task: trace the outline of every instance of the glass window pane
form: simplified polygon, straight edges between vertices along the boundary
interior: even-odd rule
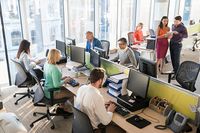
[[[5,32],[7,48],[8,52],[9,59],[14,58],[16,57],[17,49],[18,51],[19,44],[22,39],[22,34],[21,25],[19,9],[18,2],[17,0],[2,0],[1,3],[2,7],[2,11],[4,23]],[[15,67],[10,60],[10,65],[11,77],[12,83],[14,83],[15,77],[15,72],[16,74]]]
[[[98,33],[99,39],[106,40],[110,41],[111,47],[111,48],[115,48],[116,47],[117,33],[117,1],[115,0],[99,0],[98,7],[99,5],[98,13],[99,11],[99,29]]]
[[[150,27],[149,25],[150,23],[151,9],[150,11],[151,5],[151,0],[137,0],[137,14],[136,21],[136,25],[141,22],[144,24],[143,29],[144,33],[143,31],[144,35],[146,32],[144,31],[148,31]]]
[[[127,39],[127,33],[134,30],[135,25],[135,21],[136,7],[136,0],[128,0],[124,1],[122,0],[121,9],[121,15],[120,19],[121,21],[120,25],[121,29],[120,34],[121,37],[126,37]],[[125,9],[127,10],[124,10]]]
[[[85,35],[86,31],[90,31],[94,32],[94,0],[68,0],[68,12],[69,14],[68,18],[69,30],[68,37],[75,39],[76,39],[76,43],[81,43],[86,42]]]
[[[25,33],[24,34],[27,39],[32,42],[32,43],[31,47],[32,51],[31,55],[34,56],[39,53],[43,53],[43,57],[44,56],[45,50],[48,48],[55,47],[55,41],[58,40],[64,41],[64,7],[63,9],[64,0],[24,0],[26,10],[22,17],[24,20],[23,26],[27,29]]]

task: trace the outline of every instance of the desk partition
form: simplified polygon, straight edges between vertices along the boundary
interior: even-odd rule
[[[188,32],[188,36],[189,35],[195,34],[200,32],[200,23],[198,23],[193,25],[192,25],[187,28]]]
[[[190,118],[196,122],[197,120],[197,114],[192,112],[189,105],[198,106],[199,102],[199,97],[198,95],[188,91],[182,89],[173,85],[166,83],[162,81],[160,81],[154,78],[150,78],[149,86],[148,91],[148,97],[153,97],[158,96],[158,97],[167,99],[169,102],[173,104],[173,109],[174,109],[179,112]]]

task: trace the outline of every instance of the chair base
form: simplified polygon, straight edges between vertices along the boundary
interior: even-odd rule
[[[34,111],[33,116],[36,116],[38,114],[39,115],[43,115],[41,117],[31,123],[30,126],[32,128],[36,122],[37,122],[43,119],[47,118],[52,124],[51,129],[54,129],[55,127],[55,125],[52,119],[52,116],[63,116],[64,118],[68,117],[64,115],[59,115],[55,113],[51,113],[49,110],[49,107],[47,107],[47,109],[46,113],[39,112],[35,112]]]
[[[27,92],[21,93],[16,93],[12,96],[15,97],[17,96],[15,95],[23,95],[23,96],[16,100],[15,105],[17,105],[19,103],[17,102],[26,97],[31,98],[33,98],[33,94],[34,94],[33,90],[30,90],[28,87]]]

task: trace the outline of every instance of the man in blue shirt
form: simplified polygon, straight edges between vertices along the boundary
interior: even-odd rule
[[[102,47],[101,43],[98,39],[94,37],[93,33],[91,31],[87,31],[86,34],[87,43],[86,44],[86,52],[90,52],[91,47],[93,50],[96,46],[97,47],[102,49]]]
[[[172,64],[174,70],[175,76],[176,74],[180,64],[180,55],[182,47],[182,42],[183,38],[187,38],[188,36],[187,30],[183,23],[181,22],[182,18],[181,16],[176,16],[174,20],[174,24],[172,25],[172,29],[173,35],[170,41],[170,52]],[[173,79],[175,78],[174,76]]]

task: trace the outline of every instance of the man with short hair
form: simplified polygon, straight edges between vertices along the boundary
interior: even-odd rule
[[[97,47],[102,49],[102,47],[101,43],[98,39],[94,37],[93,32],[89,31],[87,31],[86,34],[87,43],[86,44],[86,52],[90,52],[91,47],[93,50],[96,46]]]
[[[174,24],[172,26],[172,31],[173,35],[170,41],[170,52],[172,64],[175,75],[176,75],[178,69],[180,64],[180,55],[182,47],[182,42],[183,38],[187,38],[188,36],[187,30],[183,23],[180,21],[182,21],[182,17],[180,16],[176,16],[174,19]],[[175,76],[172,78],[175,79]]]
[[[115,62],[119,60],[119,63],[122,65],[126,66],[130,66],[134,68],[138,67],[137,66],[137,62],[135,56],[135,55],[132,49],[131,49],[127,46],[127,42],[126,38],[120,38],[118,41],[119,46],[120,50],[119,48],[118,51],[117,56],[113,59],[110,61],[115,61]]]
[[[109,126],[112,126],[110,123],[112,119],[113,113],[116,107],[114,103],[110,101],[106,103],[105,104],[104,99],[99,90],[99,88],[101,88],[104,77],[104,70],[101,68],[96,68],[91,71],[89,79],[91,83],[88,85],[84,85],[80,87],[77,93],[76,99],[75,102],[75,107],[79,109],[83,112],[87,114],[89,118],[94,129],[98,129],[98,125],[100,124],[107,125],[109,124],[109,125],[106,130],[109,130]],[[115,129],[121,131],[123,130],[119,128],[120,127],[114,126],[118,128]]]

